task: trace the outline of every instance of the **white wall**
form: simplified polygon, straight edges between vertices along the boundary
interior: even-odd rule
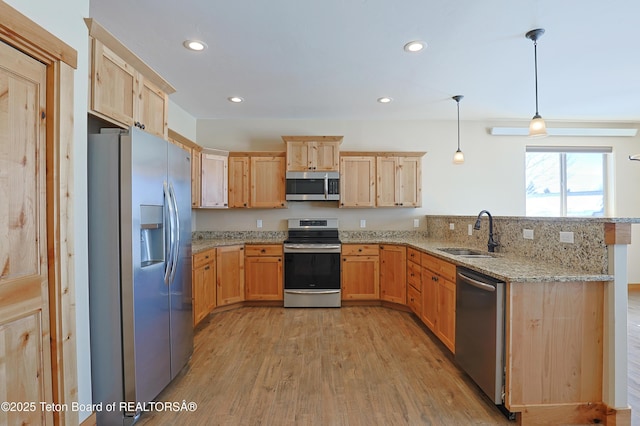
[[[239,230],[256,229],[256,219],[263,219],[263,230],[286,230],[284,218],[314,215],[339,217],[342,229],[359,229],[359,219],[367,219],[367,229],[412,229],[412,218],[430,214],[474,215],[484,208],[498,216],[523,216],[525,212],[525,149],[527,145],[593,145],[613,147],[613,175],[615,191],[614,217],[640,217],[640,194],[637,190],[637,184],[640,180],[640,163],[627,160],[628,155],[640,152],[640,135],[632,138],[552,137],[541,139],[529,139],[525,137],[490,136],[487,129],[492,125],[526,126],[527,123],[505,123],[461,122],[461,146],[466,158],[464,165],[453,165],[452,160],[457,140],[456,121],[361,121],[321,120],[197,120],[197,141],[203,146],[234,151],[254,151],[285,150],[280,135],[344,135],[342,150],[397,151],[428,151],[423,160],[423,207],[419,209],[340,209],[325,206],[321,203],[290,203],[287,210],[201,210],[197,212],[195,229],[200,231],[230,229]],[[629,250],[630,281],[640,283],[640,231],[634,228],[633,243]],[[579,123],[563,123],[570,127],[598,125]],[[549,123],[558,128],[564,124]]]
[[[6,0],[7,3],[76,50],[78,55],[78,66],[75,72],[74,103],[74,148],[73,152],[74,164],[74,180],[73,184],[74,202],[74,217],[76,300],[76,334],[78,358],[78,399],[81,404],[89,404],[91,399],[90,348],[89,335],[87,250],[86,161],[87,156],[86,145],[87,132],[88,56],[88,32],[83,20],[89,14],[89,0],[67,0],[63,2],[54,2],[46,0]],[[80,421],[84,420],[90,413],[79,413]]]
[[[183,136],[196,143],[196,119],[179,106],[169,99],[169,108],[168,127]]]

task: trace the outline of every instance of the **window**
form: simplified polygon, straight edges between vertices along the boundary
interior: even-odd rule
[[[608,154],[613,151],[608,147],[527,147],[526,154],[526,216],[604,216],[607,199],[606,189],[607,185],[606,179],[607,173],[606,167]]]

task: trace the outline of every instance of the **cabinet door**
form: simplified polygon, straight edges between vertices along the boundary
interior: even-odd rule
[[[343,300],[375,300],[379,299],[379,256],[357,256],[343,255],[341,265],[341,286],[342,284],[341,296]]]
[[[377,157],[377,165],[376,169],[377,181],[376,193],[377,191],[376,201],[376,205],[380,207],[399,206],[398,192],[399,188],[398,173],[397,174],[398,164],[398,157]]]
[[[243,301],[245,296],[244,281],[244,248],[241,246],[229,246],[227,247],[221,247],[217,248],[216,261],[217,289],[216,295],[217,301],[217,306],[221,306],[235,303]]]
[[[228,187],[228,205],[235,208],[242,207],[249,207],[249,157],[229,157],[228,162],[229,174]]]
[[[202,320],[216,307],[216,282],[215,257],[213,261],[197,268],[193,272],[193,305],[194,327]]]
[[[311,149],[309,143],[304,141],[288,141],[286,144],[287,148],[286,153],[286,171],[307,171],[312,170],[313,160]]]
[[[91,109],[126,126],[132,126],[134,122],[135,110],[135,93],[137,89],[136,70],[128,64],[99,41],[93,38],[93,58],[91,76]]]
[[[421,294],[422,298],[422,313],[421,318],[426,325],[436,334],[436,322],[438,298],[438,281],[437,283],[438,276],[428,269],[422,267],[422,290]]]
[[[201,207],[226,208],[228,205],[228,157],[221,155],[208,154],[203,152],[201,155],[201,188],[202,194]]]
[[[375,188],[375,157],[371,156],[354,157],[348,156],[340,158],[340,207],[375,207]]]
[[[137,76],[137,104],[135,110],[134,121],[138,121],[143,127],[145,131],[160,137],[166,139],[168,135],[168,97],[165,92],[138,73]]]
[[[250,207],[255,208],[283,208],[286,206],[285,193],[285,157],[251,157],[250,176]]]
[[[453,352],[455,352],[455,317],[456,295],[456,284],[450,281],[442,278],[439,281],[437,300],[438,298],[438,308],[437,333],[443,343]]]
[[[282,269],[283,260],[282,256],[253,256],[245,258],[245,274],[246,300],[283,300],[283,267]]]
[[[192,169],[191,173],[192,203],[192,208],[196,208],[200,207],[202,194],[201,189],[201,182],[202,178],[201,173],[201,151],[195,148],[191,150],[191,155],[192,161],[191,165]]]
[[[381,245],[379,254],[380,258],[380,287],[381,299],[384,300],[401,304],[406,304],[406,248],[402,246],[388,245]]]
[[[312,161],[312,166],[315,171],[339,171],[340,161],[339,149],[340,143],[331,141],[329,142],[310,142],[313,156]]]
[[[399,175],[398,178],[399,188],[398,201],[401,207],[420,207],[422,203],[421,182],[422,184],[421,165],[422,157],[399,157],[398,170]]]

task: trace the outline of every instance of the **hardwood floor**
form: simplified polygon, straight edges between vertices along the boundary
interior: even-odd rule
[[[512,425],[464,373],[454,365],[451,354],[409,314],[381,307],[344,307],[340,309],[290,309],[259,307],[248,307],[211,315],[196,333],[194,355],[189,365],[159,397],[158,401],[198,403],[195,412],[148,412],[141,417],[139,425],[407,425]]]

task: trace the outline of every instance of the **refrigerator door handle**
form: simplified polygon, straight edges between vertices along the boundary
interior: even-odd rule
[[[180,234],[180,221],[179,212],[177,204],[176,197],[173,185],[169,182],[169,192],[171,200],[173,207],[173,213],[175,225],[172,229],[174,236],[173,242],[174,246],[172,250],[172,258],[173,256],[171,272],[169,279],[169,285],[173,282],[175,275],[179,258]]]
[[[168,240],[166,253],[165,260],[165,265],[164,282],[168,285],[172,266],[173,254],[173,249],[174,245],[173,240],[173,214],[172,212],[173,206],[170,199],[170,194],[168,186],[166,182],[164,182],[163,187],[165,202],[166,207],[168,212],[166,221],[167,227],[165,230],[165,242],[168,234]]]

